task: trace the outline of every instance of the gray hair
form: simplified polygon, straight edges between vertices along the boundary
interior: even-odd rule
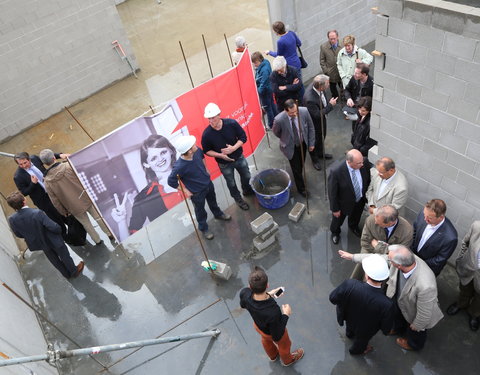
[[[53,164],[55,160],[55,157],[53,151],[49,149],[45,149],[40,152],[39,157],[43,164],[49,166]]]
[[[397,221],[398,217],[398,210],[392,205],[384,205],[376,210],[375,215],[375,217],[379,217],[383,218],[383,223],[385,224]]]
[[[237,48],[241,48],[245,47],[246,43],[246,41],[244,37],[242,36],[237,36],[235,39],[235,43]]]
[[[409,249],[403,245],[390,245],[388,248],[389,253],[392,253],[392,256],[390,258],[391,261],[401,266],[405,267],[409,267],[415,263],[415,257],[413,253]]]
[[[382,165],[386,172],[387,171],[388,171],[395,168],[395,163],[392,158],[387,157],[383,157],[375,162],[376,166],[381,165]]]
[[[286,59],[282,56],[278,56],[276,57],[275,57],[272,63],[272,67],[273,71],[278,71],[282,69],[286,68],[287,64]]]
[[[313,87],[318,90],[324,89],[327,83],[328,81],[329,83],[329,78],[327,75],[321,74],[316,76],[315,76],[313,80]]]

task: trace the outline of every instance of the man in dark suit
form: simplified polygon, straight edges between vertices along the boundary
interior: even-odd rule
[[[437,277],[438,276],[449,258],[453,253],[457,245],[458,239],[458,235],[456,230],[450,220],[445,217],[446,209],[446,205],[444,201],[440,199],[433,199],[426,203],[422,211],[420,211],[414,223],[414,237],[412,247],[413,252],[427,263]]]
[[[361,231],[358,227],[366,200],[365,195],[370,182],[370,173],[363,165],[364,160],[362,155],[358,150],[352,149],[346,153],[346,162],[342,162],[333,166],[328,177],[328,192],[332,217],[330,228],[332,235],[332,242],[338,245],[342,225],[347,215],[348,217],[348,226],[356,236],[360,237]]]
[[[282,56],[278,56],[273,60],[272,67],[272,72],[270,76],[270,81],[277,105],[278,112],[281,113],[284,108],[284,102],[288,99],[298,100],[300,105],[303,98],[303,85],[299,71],[295,67],[287,65],[285,58]]]
[[[389,272],[387,261],[381,256],[377,254],[372,254],[362,260],[362,267],[365,273],[365,283],[358,280],[350,279],[345,281],[332,291],[329,297],[331,303],[337,305],[337,319],[341,327],[346,320],[346,336],[354,340],[352,345],[349,349],[350,354],[366,354],[374,349],[368,344],[369,340],[381,329],[384,334],[388,335],[393,325],[393,319],[394,313],[392,300],[386,297],[381,288],[382,282],[388,278]]]
[[[289,161],[297,189],[302,196],[306,197],[308,193],[306,189],[304,180],[302,175],[307,147],[309,151],[313,151],[315,142],[315,131],[312,120],[306,108],[302,107],[297,107],[293,99],[288,99],[284,105],[284,110],[275,117],[272,131],[280,140],[280,149]]]
[[[48,218],[46,214],[41,210],[29,208],[26,204],[26,198],[18,191],[11,194],[7,198],[7,204],[18,212],[9,217],[9,223],[12,230],[17,237],[24,238],[30,251],[43,250],[45,254],[54,267],[58,269],[64,277],[68,278],[77,277],[82,271],[84,267],[84,263],[82,260],[76,267],[61,236],[61,229],[55,222]]]
[[[331,159],[333,155],[326,153],[324,155],[324,141],[327,129],[326,116],[333,108],[336,105],[337,97],[333,98],[333,97],[327,102],[325,94],[325,90],[329,88],[329,77],[325,75],[317,75],[313,80],[312,84],[307,89],[304,96],[304,103],[308,110],[313,122],[315,130],[315,148],[310,154],[314,168],[321,171],[321,166],[319,160],[323,158],[327,159]]]
[[[54,221],[60,226],[63,238],[66,239],[66,229],[63,217],[58,212],[52,204],[44,186],[43,179],[45,168],[37,155],[30,155],[26,152],[20,152],[14,156],[14,159],[18,165],[18,167],[14,175],[14,180],[15,184],[21,193],[25,196],[30,196],[33,202],[38,208],[46,213],[48,217]],[[66,158],[68,154],[56,154],[56,158]]]

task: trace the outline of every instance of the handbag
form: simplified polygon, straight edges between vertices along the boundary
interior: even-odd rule
[[[69,215],[66,219],[67,231],[65,243],[75,246],[81,246],[85,245],[86,241],[86,236],[87,232],[83,226],[73,215]]]
[[[304,58],[301,50],[300,46],[297,45],[297,48],[299,52],[299,57],[301,65],[301,69],[306,69],[304,68],[308,67],[308,64]]]

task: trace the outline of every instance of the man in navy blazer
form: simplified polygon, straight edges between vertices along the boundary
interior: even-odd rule
[[[420,211],[414,223],[414,237],[412,247],[412,251],[419,257],[425,261],[432,270],[436,276],[438,276],[449,258],[453,253],[457,245],[458,239],[458,235],[456,230],[450,220],[445,217],[446,209],[446,205],[444,201],[440,199],[433,199],[426,203],[422,211]]]
[[[61,229],[63,238],[66,239],[66,229],[64,220],[52,204],[43,184],[43,175],[46,170],[38,156],[34,155],[30,155],[26,152],[20,152],[13,157],[18,166],[18,167],[14,175],[14,180],[15,184],[21,193],[25,196],[30,196],[33,202],[38,208],[46,213],[48,217],[57,223]],[[68,156],[67,154],[54,154],[58,158],[64,158]]]
[[[46,216],[44,212],[38,209],[33,209],[26,206],[26,199],[20,192],[16,191],[11,194],[7,197],[7,203],[17,212],[9,217],[9,223],[12,230],[17,237],[24,238],[30,251],[43,250],[45,254],[54,267],[58,269],[65,278],[77,277],[82,271],[84,267],[84,263],[82,260],[76,267],[61,236],[61,231],[60,226]]]
[[[356,236],[360,237],[361,231],[358,227],[366,200],[366,192],[370,183],[370,172],[363,164],[363,156],[358,150],[352,149],[346,153],[346,161],[335,165],[331,169],[328,178],[328,192],[332,217],[330,228],[332,235],[331,239],[334,244],[338,244],[342,225],[348,215],[348,226]]]

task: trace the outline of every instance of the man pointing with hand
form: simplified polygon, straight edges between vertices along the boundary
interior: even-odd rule
[[[242,145],[248,140],[245,132],[237,121],[230,119],[220,117],[221,109],[214,103],[209,103],[205,108],[204,117],[208,119],[209,125],[204,131],[202,137],[202,147],[205,154],[215,158],[224,177],[231,195],[239,207],[244,210],[248,210],[249,206],[243,199],[236,185],[234,171],[236,169],[240,176],[243,194],[245,196],[254,194],[249,182],[251,177],[247,161],[243,155],[243,150]]]

